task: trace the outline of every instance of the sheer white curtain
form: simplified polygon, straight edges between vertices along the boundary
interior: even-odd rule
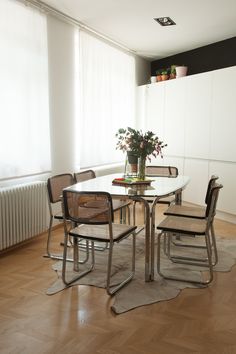
[[[135,62],[134,57],[90,35],[83,31],[80,31],[80,41],[79,77],[80,83],[78,100],[80,108],[77,120],[76,138],[77,146],[77,163],[79,168],[101,165],[123,161],[124,157],[122,153],[116,150],[116,141],[115,134],[119,128],[129,126],[134,124],[135,77]]]
[[[1,129],[0,146],[0,179],[5,179],[14,177],[23,176],[45,172],[50,169],[49,113],[48,104],[48,89],[47,36],[46,17],[35,10],[15,1],[6,0],[0,2],[0,79],[0,125]]]

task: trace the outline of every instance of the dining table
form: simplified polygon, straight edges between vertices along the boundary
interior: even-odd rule
[[[156,206],[159,200],[169,196],[174,195],[176,204],[182,204],[182,192],[186,187],[190,180],[189,176],[179,175],[176,177],[154,177],[156,176],[149,177],[151,183],[145,184],[122,184],[114,183],[114,181],[124,176],[121,174],[108,174],[110,175],[99,176],[89,180],[77,183],[65,189],[67,190],[83,192],[86,191],[101,191],[110,193],[112,197],[115,197],[123,199],[130,199],[134,201],[143,203],[144,207],[145,223],[144,221],[145,243],[145,253],[144,276],[145,282],[154,281],[154,243],[155,235],[156,217],[155,212]],[[152,198],[153,202],[149,203],[147,198]]]

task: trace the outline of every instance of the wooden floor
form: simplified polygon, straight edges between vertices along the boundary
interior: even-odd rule
[[[9,353],[14,354],[60,353],[77,354],[180,354],[190,353],[219,354],[230,354],[236,353],[236,266],[228,273],[216,273],[213,283],[207,289],[186,289],[175,299],[138,308],[121,315],[116,315],[109,310],[113,300],[106,294],[105,290],[87,286],[72,287],[52,296],[45,295],[45,289],[56,280],[56,273],[50,268],[55,261],[42,257],[45,251],[46,235],[42,235],[25,245],[0,256],[1,279],[0,286],[0,353],[5,354]],[[229,238],[236,238],[236,225],[216,220],[215,227],[217,234]],[[54,230],[55,237],[58,241],[62,234],[62,228]]]

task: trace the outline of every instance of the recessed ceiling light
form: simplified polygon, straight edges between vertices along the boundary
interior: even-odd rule
[[[154,18],[154,20],[158,22],[161,26],[167,26],[176,25],[176,23],[169,17],[162,17],[160,18]]]

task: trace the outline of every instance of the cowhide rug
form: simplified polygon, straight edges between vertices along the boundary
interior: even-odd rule
[[[137,236],[136,251],[136,268],[135,277],[124,287],[114,295],[115,300],[112,309],[116,314],[120,314],[137,307],[174,298],[179,294],[182,289],[187,288],[202,288],[202,286],[191,283],[163,279],[158,275],[155,267],[155,278],[153,282],[144,282],[144,237],[142,233]],[[95,258],[95,269],[85,276],[70,286],[86,285],[90,285],[104,288],[106,279],[107,251],[96,251]],[[114,247],[113,269],[114,283],[124,278],[125,272],[130,270],[131,248],[130,240],[125,240]],[[229,272],[236,262],[236,241],[223,239],[218,237],[217,244],[219,260],[213,271]],[[161,266],[165,273],[170,272],[173,274],[180,274],[186,278],[197,279],[201,278],[204,273],[204,268],[176,264],[172,263],[162,254],[161,257]],[[58,278],[47,290],[47,295],[52,295],[66,288],[61,278],[62,261],[59,261],[52,267],[57,273]],[[178,252],[182,250],[190,255],[196,255],[196,249],[193,254],[191,250],[178,247]],[[72,263],[68,263],[68,278],[74,275],[72,268]],[[191,238],[190,242],[200,242],[200,240]],[[84,251],[81,251],[81,258],[85,256]],[[84,264],[80,269],[84,269]],[[156,249],[155,251],[155,259],[156,257]],[[205,252],[203,249],[201,252]]]

